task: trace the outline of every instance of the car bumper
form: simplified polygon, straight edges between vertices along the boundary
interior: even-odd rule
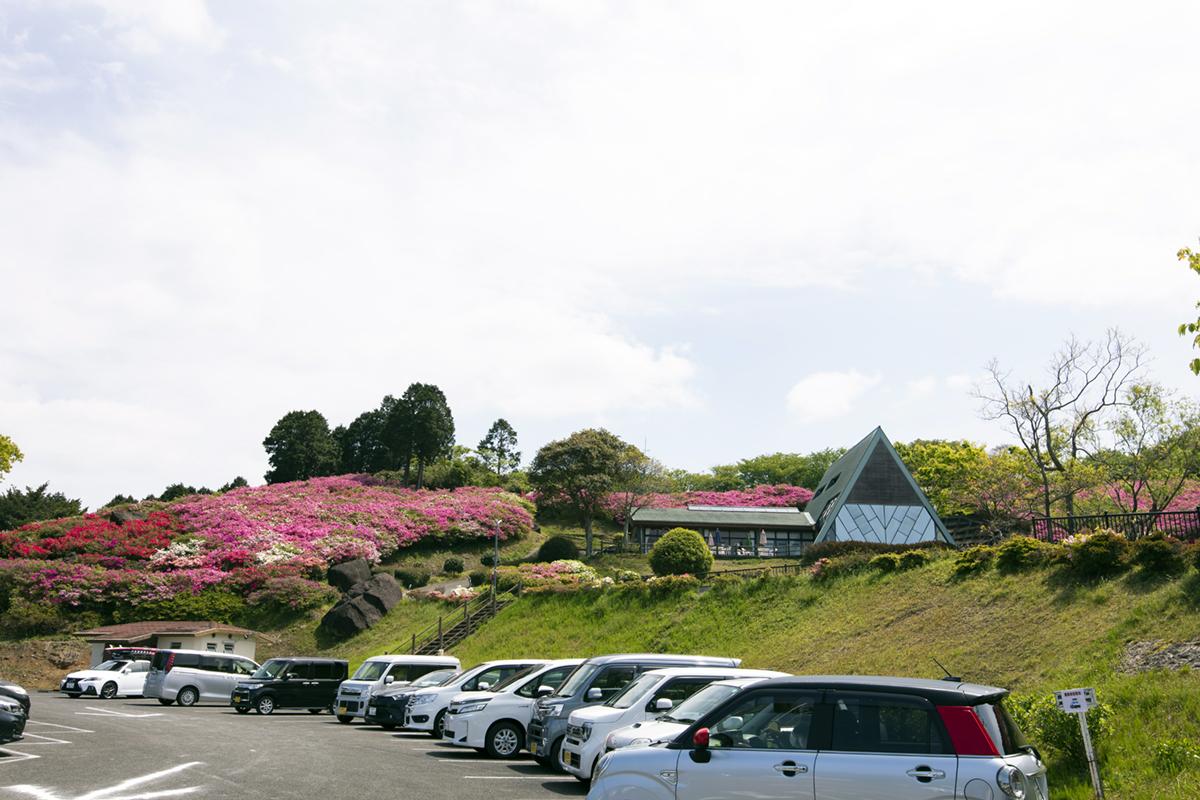
[[[457,746],[476,748],[484,747],[484,726],[477,721],[473,720],[471,715],[464,716],[448,714],[445,718],[445,726],[443,734],[443,742]]]
[[[560,753],[560,766],[569,773],[586,780],[591,778],[592,765],[601,753],[594,736],[589,738],[586,742],[570,737],[565,738]]]
[[[433,708],[426,709],[423,707],[419,707],[415,712],[410,708],[406,710],[405,720],[403,727],[410,730],[425,731],[432,731],[434,726],[434,721],[436,717],[437,709]]]
[[[548,718],[541,721],[533,720],[528,729],[526,746],[530,753],[540,758],[549,758],[554,743],[557,739],[565,734],[566,726],[566,720],[562,718]]]
[[[336,713],[340,716],[365,717],[367,712],[367,708],[370,702],[369,696],[345,696],[339,695],[336,700]]]
[[[7,743],[19,740],[23,738],[23,733],[27,719],[24,714],[13,713],[5,711],[0,711],[0,744]]]
[[[253,707],[254,703],[254,698],[249,692],[235,692],[231,695],[230,702],[230,706],[241,709],[248,709]]]

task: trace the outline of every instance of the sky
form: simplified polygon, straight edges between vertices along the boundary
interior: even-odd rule
[[[95,508],[118,492],[143,496],[175,482],[215,487],[240,474],[258,484],[268,465],[260,442],[282,414],[317,408],[336,426],[416,381],[438,383],[452,404],[460,443],[473,447],[497,416],[514,424],[527,460],[541,444],[587,426],[604,426],[671,466],[698,470],[758,454],[848,446],[880,424],[893,439],[966,438],[993,446],[1011,440],[970,394],[991,358],[1033,382],[1065,338],[1097,339],[1113,326],[1145,343],[1154,359],[1145,375],[1193,398],[1200,386],[1175,326],[1194,316],[1200,282],[1174,255],[1200,238],[1199,5],[1190,2],[1061,4],[670,2],[256,2],[204,0],[67,2],[0,3],[0,427],[26,454],[5,483],[59,489]]]

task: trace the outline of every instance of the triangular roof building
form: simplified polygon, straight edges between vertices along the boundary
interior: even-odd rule
[[[815,521],[816,529],[815,543],[826,541],[863,541],[888,544],[908,544],[927,541],[940,541],[953,544],[953,540],[928,499],[919,488],[882,429],[878,427],[852,447],[826,471],[805,509]]]

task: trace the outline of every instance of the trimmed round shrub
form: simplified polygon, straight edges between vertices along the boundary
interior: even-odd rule
[[[997,547],[995,553],[995,563],[998,570],[1007,573],[1021,572],[1044,564],[1048,560],[1050,547],[1042,542],[1031,537],[1016,535],[1006,540]]]
[[[900,558],[895,554],[882,554],[872,557],[868,563],[868,567],[874,570],[885,573],[894,572],[898,570],[900,566]]]
[[[447,558],[443,564],[443,572],[446,574],[459,574],[463,572],[465,568],[464,559],[453,556]]]
[[[471,586],[474,587],[481,586],[490,582],[490,573],[484,570],[474,570],[469,573],[468,578]]]
[[[538,562],[550,562],[558,560],[577,560],[579,556],[579,549],[573,540],[564,536],[552,536],[542,543],[536,557]]]
[[[1129,543],[1125,538],[1111,531],[1102,530],[1092,534],[1075,537],[1068,545],[1068,564],[1071,573],[1077,577],[1086,580],[1111,576],[1119,573],[1127,568],[1126,558],[1129,550]]]
[[[848,554],[832,558],[821,558],[809,568],[811,579],[818,581],[824,581],[855,574],[868,568],[872,557],[866,552],[852,552]]]
[[[422,587],[428,584],[430,577],[430,573],[423,571],[414,569],[402,568],[397,568],[393,574],[397,581],[406,589],[412,589]]]
[[[1145,573],[1159,575],[1174,575],[1183,571],[1185,567],[1182,545],[1179,541],[1160,532],[1155,532],[1137,540],[1132,547],[1131,562]]]
[[[482,566],[490,568],[496,564],[496,560],[494,555],[489,553],[481,556],[480,561]]]
[[[666,533],[656,541],[650,553],[649,560],[651,568],[656,575],[704,575],[711,569],[714,559],[713,555],[702,535],[696,531],[684,528],[675,528]]]
[[[919,550],[911,550],[903,553],[898,556],[899,568],[902,570],[908,570],[926,566],[930,561],[929,555],[925,551]]]
[[[991,547],[982,545],[969,548],[958,555],[955,561],[954,568],[954,575],[959,578],[987,570],[991,565],[995,557],[995,549]]]

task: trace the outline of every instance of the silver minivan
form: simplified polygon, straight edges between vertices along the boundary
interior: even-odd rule
[[[240,681],[245,681],[259,667],[257,663],[245,657],[208,651],[186,650],[159,650],[152,658],[143,693],[146,698],[155,698],[163,705],[177,703],[182,706],[191,706],[201,702],[229,704],[233,690]]]

